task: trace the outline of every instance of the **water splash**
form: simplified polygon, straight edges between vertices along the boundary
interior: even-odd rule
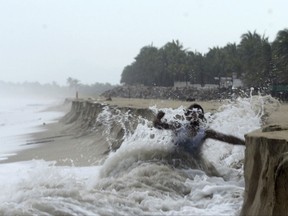
[[[164,163],[167,159],[167,155],[171,155],[175,147],[173,144],[173,135],[171,131],[163,130],[158,130],[152,127],[150,121],[143,121],[144,123],[138,125],[133,133],[129,133],[125,138],[121,146],[117,151],[110,154],[103,166],[102,176],[120,176],[122,171],[126,172],[134,164],[140,161],[151,161],[160,160]],[[267,107],[275,109],[279,105],[277,101],[268,96],[259,96],[261,95],[248,98],[238,98],[232,101],[227,101],[220,107],[216,113],[206,113],[205,116],[208,121],[208,127],[215,130],[226,134],[230,134],[244,139],[245,134],[261,127],[263,116],[268,114]],[[241,176],[243,173],[243,165],[244,151],[245,147],[232,145],[213,140],[207,140],[203,148],[203,154],[207,160],[213,163],[220,170],[227,170],[222,175],[227,175],[228,170],[234,169],[234,175]],[[165,111],[165,121],[169,122],[176,121],[184,121],[184,113],[185,107],[182,106],[176,109],[166,108],[160,110]],[[159,111],[157,106],[149,107],[155,114]]]

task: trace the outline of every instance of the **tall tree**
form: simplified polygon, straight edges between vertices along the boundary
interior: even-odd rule
[[[206,81],[205,64],[205,59],[203,55],[201,53],[197,52],[196,52],[194,56],[194,62],[193,66],[194,72],[196,76],[196,83],[201,84],[201,86],[203,86],[207,83]]]
[[[174,41],[170,42],[169,42],[163,46],[160,50],[161,50],[161,56],[163,63],[164,68],[163,69],[164,73],[166,73],[167,80],[168,81],[164,84],[168,86],[173,86],[175,80],[176,81],[184,81],[185,79],[185,75],[187,70],[186,63],[187,59],[186,52],[183,48],[183,46],[178,40]]]
[[[68,77],[67,79],[67,83],[70,88],[74,88],[76,90],[80,83],[81,82],[77,79],[71,78],[73,77]]]
[[[75,91],[75,95],[78,100],[78,88],[80,84],[80,81],[77,79],[73,79],[75,78],[68,77],[67,79],[67,83],[72,90],[72,87]]]
[[[205,57],[206,67],[207,73],[208,79],[207,77],[209,83],[213,82],[213,80],[217,77],[219,81],[220,77],[226,76],[225,69],[225,56],[222,48],[216,47],[213,48],[210,48],[209,51]]]
[[[121,77],[121,83],[131,84],[143,84],[149,86],[155,85],[157,74],[160,69],[160,65],[158,55],[159,55],[158,50],[156,47],[150,46],[146,46],[141,49],[139,54],[135,57],[135,62],[134,62],[130,65],[126,66],[123,71]]]
[[[279,83],[283,83],[287,84],[288,82],[288,29],[284,29],[284,30],[279,31],[276,38],[272,44],[273,54],[273,65],[274,67],[273,74],[275,78],[275,82]]]
[[[229,43],[223,48],[223,50],[225,58],[225,76],[230,76],[234,74],[232,73],[236,73],[237,77],[241,77],[241,72],[242,74],[238,50],[237,51],[237,46],[234,42],[233,44]]]
[[[266,83],[269,79],[270,62],[269,59],[271,59],[271,49],[269,49],[269,45],[268,38],[262,37],[254,31],[253,33],[249,32],[241,36],[241,41],[238,47],[239,51],[240,59],[244,76],[245,85],[249,86],[260,87],[267,84]]]
[[[124,83],[130,85],[131,85],[135,84],[135,80],[137,79],[137,77],[136,71],[134,72],[135,65],[134,67],[135,62],[130,65],[128,65],[124,68],[122,72],[121,77],[120,83]]]
[[[152,86],[156,84],[156,80],[157,74],[160,69],[159,56],[158,50],[156,47],[150,46],[144,46],[140,51],[140,52],[135,59],[136,61],[136,67],[138,71],[138,82],[147,86]]]

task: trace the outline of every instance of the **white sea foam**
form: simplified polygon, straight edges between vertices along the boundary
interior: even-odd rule
[[[134,133],[125,133],[125,138],[123,143],[117,151],[110,154],[101,166],[79,167],[55,166],[53,162],[48,162],[36,160],[19,163],[5,164],[0,165],[0,215],[174,215],[238,215],[242,205],[244,189],[242,161],[244,156],[244,146],[234,146],[209,140],[204,145],[204,155],[209,161],[213,162],[223,176],[208,176],[204,171],[193,168],[174,166],[166,161],[166,156],[170,154],[173,148],[171,131],[159,130],[151,127],[151,122],[141,119]],[[243,138],[245,134],[261,126],[262,107],[263,98],[259,96],[258,98],[239,99],[224,105],[214,115],[206,114],[210,127],[216,130]],[[167,121],[173,120],[175,114],[183,115],[184,106],[177,109],[165,109]],[[109,110],[105,109],[98,119],[108,124],[112,123]],[[127,126],[128,112],[123,116],[114,117]],[[158,107],[151,107],[152,111],[158,112]],[[105,135],[109,134],[109,125],[107,125],[108,130]]]

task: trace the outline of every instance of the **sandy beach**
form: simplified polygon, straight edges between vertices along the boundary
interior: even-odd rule
[[[29,139],[25,140],[26,145],[33,145],[33,147],[19,152],[14,156],[9,157],[7,160],[0,161],[0,163],[7,163],[37,159],[37,160],[42,159],[48,161],[56,161],[58,165],[88,166],[97,164],[105,151],[107,151],[107,147],[94,144],[101,141],[102,137],[98,137],[92,134],[84,135],[79,134],[76,127],[72,128],[63,123],[60,120],[55,123],[43,125],[39,126],[46,130],[28,135]],[[99,101],[107,104],[125,107],[146,108],[153,106],[157,106],[159,108],[177,108],[181,106],[187,107],[189,105],[194,102],[163,100],[133,99],[113,98],[112,101],[98,100]],[[288,120],[288,103],[281,103],[277,110],[273,110],[268,117],[265,124],[287,124]],[[206,112],[215,112],[225,102],[215,101],[197,101],[197,103],[201,104]],[[70,107],[59,106],[59,107],[50,108],[67,112],[69,111]]]

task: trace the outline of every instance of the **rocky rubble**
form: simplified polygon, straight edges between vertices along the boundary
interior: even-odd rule
[[[200,89],[193,87],[162,87],[154,86],[156,87],[138,86],[119,86],[114,88],[103,93],[101,96],[108,98],[114,97],[131,98],[157,99],[185,100],[187,101],[200,100],[202,101],[205,100],[232,99],[230,98],[246,95],[248,93],[242,90],[222,89],[214,88]]]

